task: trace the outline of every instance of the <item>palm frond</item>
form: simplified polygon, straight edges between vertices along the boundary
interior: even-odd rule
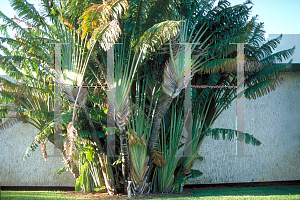
[[[145,50],[154,51],[158,48],[162,46],[165,42],[169,41],[172,37],[174,37],[179,33],[180,29],[180,25],[183,21],[175,21],[169,20],[167,21],[161,22],[154,25],[150,28],[144,32],[144,33],[140,38],[136,46],[135,45],[135,50],[137,51],[141,49]]]
[[[287,69],[291,67],[291,61],[287,64],[276,64],[272,66],[268,67],[258,71],[258,72],[251,75],[245,79],[245,84],[249,87],[254,84],[257,83],[277,77],[281,75],[285,72],[287,71]]]
[[[143,22],[143,31],[141,32],[144,32],[152,26],[157,23],[161,22],[161,19],[165,19],[169,18],[170,19],[174,19],[175,17],[175,12],[176,12],[174,8],[174,2],[170,0],[160,0],[156,1],[150,1],[148,4],[147,15],[142,16],[146,18]]]
[[[284,82],[284,79],[282,77],[278,77],[278,78],[267,80],[256,84],[246,89],[244,93],[245,97],[249,99],[255,99],[258,97],[264,96],[265,95],[270,92],[270,91],[275,90],[276,87],[280,85]]]
[[[12,127],[17,123],[23,120],[20,119],[21,115],[17,112],[14,112],[11,116],[11,117],[7,119],[4,123],[0,124],[0,133],[3,132]]]
[[[295,50],[295,46],[292,48],[281,51],[278,52],[268,56],[265,58],[259,61],[263,64],[276,63],[277,63],[281,62],[287,59],[293,54]]]
[[[253,25],[255,26],[251,27],[251,35],[252,35],[250,39],[247,41],[250,43],[254,46],[258,47],[260,44],[261,43],[265,40],[264,37],[265,31],[263,30],[264,24],[262,23],[254,23]],[[257,18],[257,16],[252,19],[256,20]]]
[[[275,50],[280,43],[280,39],[281,40],[283,36],[282,34],[276,38],[273,39],[268,41],[262,45],[259,49],[262,51],[265,56],[265,57],[272,54],[273,50]]]
[[[48,24],[45,22],[45,18],[42,16],[40,16],[40,14],[35,8],[33,4],[31,4],[26,0],[11,0],[11,5],[13,9],[17,12],[18,16],[27,21],[31,23],[31,25],[36,26],[42,25],[44,26]]]
[[[8,28],[9,26],[12,31],[17,30],[19,35],[20,33],[20,37],[28,38],[28,37],[30,38],[31,36],[29,32],[24,28],[21,26],[16,22],[10,18],[6,16],[3,12],[0,11],[0,20],[1,18],[4,23],[5,23]]]
[[[113,45],[118,39],[121,33],[121,30],[119,26],[118,20],[115,19],[102,25],[98,27],[92,32],[92,36],[89,41],[87,46],[89,49],[98,41],[103,50],[106,51],[112,47]]]
[[[30,145],[27,149],[24,155],[23,160],[24,162],[26,158],[26,157],[30,157],[29,155],[29,151],[35,151],[38,146],[41,142],[42,141],[48,138],[51,133],[50,131],[49,133],[49,129],[51,129],[51,126],[46,126],[38,133],[40,134],[36,135],[34,139]]]
[[[202,64],[200,69],[199,70],[200,73],[212,73],[227,72],[231,72],[236,71],[237,67],[237,59],[235,58],[226,58],[222,59],[216,59],[206,62]]]
[[[235,137],[239,131],[234,130],[230,129],[217,128],[213,129],[210,129],[210,130],[206,132],[206,134],[211,136],[213,139],[218,140],[221,136],[223,140],[227,139],[231,141],[231,140],[235,138]],[[262,143],[252,135],[251,135],[248,133],[243,133],[244,135],[245,143],[247,144],[251,144],[255,146],[258,146]]]
[[[98,29],[108,22],[108,21],[112,19],[116,19],[126,10],[128,6],[128,2],[125,0],[112,0],[108,2],[105,2],[104,0],[103,4],[97,4],[92,6],[85,11],[81,17],[82,21],[81,25],[82,29],[82,39],[85,37],[88,32],[93,32],[94,28]]]
[[[131,35],[130,41],[131,39],[131,42],[134,38],[135,37],[140,37],[143,32],[142,32],[141,28],[146,16],[147,16],[147,12],[150,5],[149,4],[148,0],[147,1],[137,0],[132,0],[129,2],[129,6],[127,11],[123,19],[125,26],[125,34]]]

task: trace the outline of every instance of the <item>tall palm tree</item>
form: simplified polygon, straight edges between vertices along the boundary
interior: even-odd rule
[[[233,69],[236,64],[235,51],[230,43],[235,42],[246,42],[251,35],[254,24],[254,19],[247,23],[248,17],[250,10],[248,6],[250,0],[239,6],[231,7],[229,1],[221,1],[217,6],[213,7],[213,1],[209,2],[194,2],[194,5],[184,2],[166,2],[161,5],[144,1],[129,1],[129,8],[121,22],[122,38],[120,41],[125,47],[118,48],[116,52],[119,56],[118,61],[115,66],[116,76],[116,97],[115,102],[117,123],[120,130],[121,146],[123,158],[124,179],[127,180],[129,171],[129,164],[128,141],[126,141],[125,126],[128,122],[129,118],[128,103],[128,96],[137,67],[144,66],[142,62],[147,59],[147,52],[155,51],[163,44],[179,33],[179,39],[176,43],[184,42],[193,44],[191,48],[193,56],[192,69],[192,73],[196,78],[203,76],[196,73],[200,72],[213,74],[207,76],[207,83],[212,85],[217,84],[232,84],[235,82],[234,73],[230,75],[220,75],[220,70],[226,70]],[[154,168],[152,160],[154,152],[158,150],[158,140],[160,133],[161,122],[169,108],[174,98],[178,96],[184,87],[184,53],[180,50],[182,47],[173,43],[168,43],[170,56],[163,60],[166,64],[161,85],[162,90],[164,93],[160,98],[154,117],[152,132],[149,140],[147,154],[150,158],[148,163],[149,167],[147,179],[149,185],[153,176]],[[222,96],[220,92],[214,93],[205,91],[202,95],[207,100],[199,99],[198,104],[203,106],[199,111],[206,110],[206,114],[202,117],[205,121],[202,133],[208,131],[208,129],[222,110],[221,101],[230,102],[235,98],[234,92],[227,91]],[[205,134],[202,134],[195,143],[193,153],[197,152],[203,140]],[[187,171],[192,164],[194,159],[185,159],[183,166]],[[84,16],[97,16],[97,10],[93,10],[91,6]],[[209,56],[196,55],[197,50],[208,50]],[[87,20],[83,22],[83,27],[90,27],[91,25]],[[161,13],[161,18],[154,17],[154,12]],[[172,17],[178,21],[163,21]],[[96,32],[92,34],[90,41],[94,41]],[[237,16],[229,21],[227,20],[233,15]],[[219,103],[215,98],[215,96],[220,96]],[[292,50],[288,50],[286,55],[289,56]],[[127,63],[124,70],[122,63]],[[253,137],[252,144],[257,144]],[[183,18],[186,23],[181,22]],[[182,28],[179,30],[180,22]],[[197,45],[200,41],[202,45]],[[164,12],[161,8],[165,8]],[[163,66],[161,62],[159,66]],[[225,53],[220,53],[226,50]]]
[[[116,116],[116,121],[117,125],[120,130],[120,143],[123,160],[123,177],[125,181],[128,181],[129,173],[129,157],[127,137],[125,133],[125,127],[130,118],[129,101],[129,93],[137,68],[145,57],[147,53],[168,40],[173,36],[177,34],[179,26],[179,21],[162,21],[165,18],[160,18],[162,22],[155,24],[148,18],[148,22],[144,24],[141,18],[144,18],[145,11],[149,11],[144,8],[150,6],[147,2],[137,1],[133,1],[128,4],[131,5],[137,5],[137,7],[131,6],[125,16],[121,23],[121,27],[125,26],[123,32],[124,36],[119,40],[123,45],[115,50],[118,57],[116,60],[115,71],[116,85],[115,90],[116,96],[114,104],[109,102],[111,106],[115,104]],[[88,9],[84,16],[82,23],[83,30],[87,29],[88,30],[91,25],[92,19],[88,19],[89,16],[99,16],[98,12],[101,11],[91,9],[97,6],[95,5]],[[94,31],[89,41],[91,43],[95,41],[98,33]],[[137,20],[133,24],[129,24],[132,18]],[[101,19],[95,19],[96,23],[102,22]],[[146,31],[144,33],[139,30],[143,27]],[[130,32],[126,29],[133,25]],[[132,17],[128,18],[129,13],[132,13]],[[124,192],[126,187],[126,182],[124,183]],[[150,13],[155,11],[150,9]],[[149,26],[148,30],[144,27]],[[101,43],[102,39],[97,41]],[[157,6],[156,4],[150,8]]]

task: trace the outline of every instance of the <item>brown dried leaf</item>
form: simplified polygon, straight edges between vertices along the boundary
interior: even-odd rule
[[[130,146],[135,145],[135,144],[140,146],[143,147],[143,145],[146,146],[146,141],[142,138],[138,137],[136,133],[134,133],[126,132],[126,133],[128,136],[128,142]]]
[[[74,140],[77,136],[77,131],[73,125],[72,122],[70,122],[67,129],[67,137],[64,144],[64,150],[66,154],[67,160],[72,160],[71,155],[72,157],[72,153],[75,147]]]
[[[41,149],[44,160],[47,162],[47,154],[46,149],[47,151],[46,146],[46,139],[42,139],[44,140],[41,140]]]
[[[154,149],[153,158],[152,164],[153,163],[159,167],[161,168],[166,166],[165,161],[163,158],[163,155],[160,154],[162,153],[155,150]]]

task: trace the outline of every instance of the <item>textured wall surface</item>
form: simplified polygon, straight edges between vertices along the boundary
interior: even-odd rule
[[[55,174],[59,169],[63,167],[62,158],[54,157],[48,157],[47,162],[42,157],[40,146],[33,152],[28,153],[31,156],[26,158],[25,162],[23,162],[23,157],[28,147],[34,139],[38,132],[34,127],[27,123],[19,122],[9,129],[2,133],[0,133],[0,186],[63,186],[75,186],[75,179],[70,172],[66,172],[60,175]],[[49,142],[47,145],[47,154],[53,154],[54,150],[54,146]]]
[[[300,89],[300,72],[289,72],[284,75],[285,83],[274,91],[266,95],[255,100],[249,100],[245,99],[245,131],[253,135],[263,143],[259,146],[253,146],[250,144],[245,144],[245,155],[254,155],[254,157],[229,157],[229,155],[234,155],[236,151],[235,141],[218,140],[214,140],[210,137],[206,137],[198,154],[205,156],[203,161],[197,161],[194,165],[194,169],[198,169],[203,172],[202,176],[192,180],[188,183],[196,183],[200,184],[213,183],[244,182],[295,180],[300,180]],[[234,101],[230,107],[222,113],[215,123],[213,128],[226,128],[235,129],[236,113],[235,108],[236,101]]]

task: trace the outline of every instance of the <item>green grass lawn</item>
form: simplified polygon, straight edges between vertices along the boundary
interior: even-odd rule
[[[41,200],[52,200],[69,199],[84,200],[88,200],[86,199],[72,198],[60,193],[59,191],[1,191],[1,200]]]
[[[300,200],[300,187],[297,188],[297,186],[293,186],[291,187],[275,187],[241,188],[228,189],[210,190],[200,190],[196,191],[191,197],[184,198],[187,200],[198,199],[212,200],[231,199],[243,199],[259,200],[268,199],[277,200],[294,199],[298,199]]]
[[[265,199],[276,200],[281,200],[300,199],[300,187],[294,186],[289,187],[271,187],[249,188],[239,188],[229,189],[207,190],[201,190],[195,191],[193,195],[186,197],[181,197],[157,198],[153,198],[153,200],[168,199],[196,200],[197,199],[209,200],[238,199],[238,200],[242,199],[261,200]],[[34,200],[38,199],[51,200],[67,199],[71,199],[84,200],[82,199],[69,197],[58,192],[48,191],[1,191],[1,200]]]

